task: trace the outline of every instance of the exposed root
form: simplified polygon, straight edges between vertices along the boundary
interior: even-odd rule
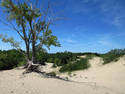
[[[34,72],[40,71],[39,66],[41,65],[29,65],[23,73],[24,74]]]
[[[23,75],[29,73],[34,72],[38,73],[46,78],[54,78],[66,81],[71,81],[66,78],[62,78],[59,76],[53,75],[49,73],[43,72],[41,72],[40,67],[40,65],[38,64],[34,64],[32,65],[31,66],[26,68],[26,69],[23,73]]]
[[[25,69],[27,70],[23,72],[23,75],[28,73],[35,72],[41,75],[46,78],[53,78],[65,81],[69,82],[82,83],[93,83],[95,85],[97,84],[94,82],[79,82],[71,80],[67,78],[63,78],[59,76],[53,75],[49,73],[43,72],[41,72],[40,67],[40,65],[38,64],[32,64],[30,65]]]

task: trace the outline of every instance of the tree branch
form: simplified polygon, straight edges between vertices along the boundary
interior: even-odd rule
[[[8,21],[9,24],[6,23],[7,23],[0,19],[0,20],[3,24],[7,25],[9,28],[14,29],[24,41],[24,37],[21,35],[20,31],[11,22]],[[11,24],[9,25],[9,24]],[[11,25],[11,26],[10,26]]]
[[[10,22],[10,23],[15,31],[19,34],[19,35],[24,41],[24,38],[21,34],[19,30]]]

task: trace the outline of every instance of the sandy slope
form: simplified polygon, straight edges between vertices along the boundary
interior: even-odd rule
[[[117,92],[123,94],[125,94],[125,58],[121,58],[118,62],[113,62],[109,64],[105,65],[100,64],[104,62],[99,58],[95,57],[97,58],[95,58],[91,60],[90,59],[91,68],[87,70],[83,71],[72,72],[74,73],[71,75],[75,74],[78,76],[74,76],[70,77],[70,79],[80,82],[85,82],[96,83],[97,86],[104,87]]]
[[[75,74],[77,75],[75,76],[69,77],[69,79],[79,82],[83,82],[84,83],[67,82],[56,79],[49,78],[45,78],[42,76],[36,73],[31,73],[24,76],[22,75],[23,69],[15,69],[11,70],[3,71],[0,72],[0,94],[125,94],[125,62],[124,58],[121,58],[118,62],[109,64],[104,66],[101,65],[102,61],[100,58],[95,58],[89,61],[91,62],[92,68],[88,69],[89,70],[73,72],[72,75]],[[48,65],[50,67],[44,67],[47,69],[53,71],[53,70],[49,68],[52,66]],[[63,76],[65,74],[59,74],[59,75]]]

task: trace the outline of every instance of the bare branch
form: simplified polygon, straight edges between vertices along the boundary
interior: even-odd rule
[[[24,39],[20,32],[12,23],[8,21],[9,24],[8,24],[0,19],[1,22],[10,28],[15,30],[23,40],[24,40]]]
[[[19,35],[24,41],[24,38],[21,34],[19,30],[10,22],[9,22],[13,28]]]

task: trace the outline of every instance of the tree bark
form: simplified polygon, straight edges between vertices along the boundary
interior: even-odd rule
[[[27,61],[31,60],[30,59],[30,55],[29,48],[29,44],[26,44],[26,51]]]
[[[29,53],[30,44],[25,41],[26,51],[26,64],[24,68],[28,68],[30,59],[30,51]]]
[[[32,42],[33,40],[32,45],[32,60],[35,65],[36,62],[36,51],[35,42],[33,38]]]
[[[34,65],[36,62],[36,46],[35,48],[36,40],[36,34],[32,27],[32,22],[31,20],[30,25],[32,37],[32,61]]]

